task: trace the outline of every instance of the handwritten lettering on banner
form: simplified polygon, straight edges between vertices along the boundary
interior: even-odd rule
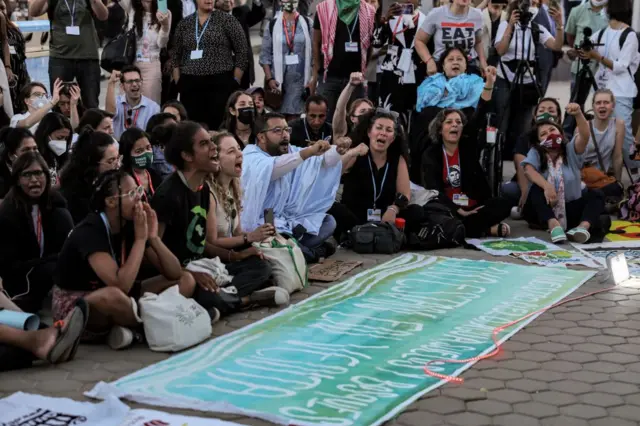
[[[445,358],[463,359],[483,353],[492,347],[491,334],[494,328],[555,302],[571,292],[593,274],[589,272],[563,270],[499,263],[406,254],[329,289],[273,317],[215,340],[121,379],[108,388],[137,401],[161,401],[163,405],[244,413],[284,424],[349,426],[379,424],[422,394],[438,385],[438,380],[423,374],[424,364],[431,360]],[[453,375],[469,366],[434,364],[432,370]],[[94,392],[101,394],[99,385]]]

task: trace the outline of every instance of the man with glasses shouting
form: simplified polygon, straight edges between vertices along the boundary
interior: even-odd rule
[[[115,71],[111,75],[107,90],[105,105],[105,110],[114,115],[113,119],[114,133],[114,138],[119,139],[121,134],[126,130],[133,127],[144,130],[150,117],[160,112],[160,106],[152,100],[142,95],[142,79],[140,70],[134,66],[125,66],[121,72]],[[120,90],[124,93],[116,97],[116,86],[120,81]]]
[[[336,224],[335,219],[326,213],[333,204],[341,175],[341,154],[328,141],[320,140],[304,148],[290,145],[290,129],[284,116],[276,113],[267,113],[256,128],[258,132],[256,143],[245,146],[241,181],[243,192],[243,213],[241,217],[243,232],[251,232],[265,222],[265,209],[273,210],[274,225],[279,233],[292,236],[298,240],[308,262],[314,262],[333,253],[333,245],[327,242],[334,232]]]

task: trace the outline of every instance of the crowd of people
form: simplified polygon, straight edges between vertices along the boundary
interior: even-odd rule
[[[602,238],[609,227],[609,207],[623,200],[622,168],[636,174],[632,118],[637,89],[633,79],[640,63],[637,34],[629,30],[630,0],[590,0],[570,11],[553,1],[512,1],[486,0],[474,6],[469,0],[444,1],[425,15],[418,0],[395,3],[384,10],[376,0],[322,0],[313,17],[294,0],[281,0],[272,19],[267,21],[258,60],[266,79],[257,83],[248,28],[265,20],[265,6],[258,0],[237,7],[231,0],[168,0],[168,10],[160,10],[157,0],[73,1],[32,0],[29,7],[33,17],[47,13],[51,22],[50,91],[40,82],[30,81],[24,66],[24,38],[8,23],[0,39],[12,49],[0,72],[5,126],[0,131],[0,324],[3,310],[38,313],[50,299],[56,326],[26,331],[0,325],[0,354],[29,352],[27,359],[44,359],[54,363],[72,360],[80,341],[106,341],[113,349],[123,349],[142,339],[138,301],[144,292],[159,293],[176,284],[181,295],[200,304],[215,323],[220,317],[255,306],[288,305],[290,295],[277,285],[272,264],[258,245],[275,237],[293,240],[309,265],[331,256],[340,245],[348,249],[358,225],[384,222],[401,229],[409,248],[428,247],[434,205],[460,224],[466,237],[512,236],[507,219],[525,219],[531,228],[548,230],[551,241],[584,243]],[[136,33],[136,60],[109,75],[104,109],[99,108],[100,79],[98,22],[111,20],[117,8],[124,10],[125,30]],[[572,94],[582,75],[575,67],[568,106],[544,95],[566,40],[568,57],[593,70],[597,86],[590,105]],[[506,160],[514,161],[516,175],[495,193],[480,162],[481,152],[494,142],[497,127]],[[218,258],[232,280],[223,285],[211,274],[189,268],[194,262]],[[0,16],[7,22],[13,5],[0,0]],[[583,39],[589,26],[593,48]]]

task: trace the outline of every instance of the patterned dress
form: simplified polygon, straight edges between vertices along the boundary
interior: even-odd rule
[[[14,111],[20,111],[24,105],[18,105],[18,96],[21,91],[31,80],[27,70],[26,61],[26,43],[22,33],[13,23],[7,23],[7,29],[8,43],[9,43],[11,55],[10,56],[10,65],[13,73],[16,77],[18,81],[10,82],[10,92],[13,103]]]

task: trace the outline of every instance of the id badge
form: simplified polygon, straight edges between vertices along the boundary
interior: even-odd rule
[[[469,199],[467,195],[463,194],[453,194],[453,200],[454,204],[455,204],[462,207],[467,207],[469,204]]]
[[[9,46],[9,50],[10,54],[16,54],[16,51],[15,46]]]
[[[285,64],[288,65],[298,65],[299,63],[299,56],[296,54],[289,54],[285,55]]]
[[[79,36],[80,35],[80,31],[79,26],[67,26],[66,29],[66,34],[69,35]]]
[[[190,55],[190,59],[193,60],[197,60],[202,59],[203,55],[203,50],[199,49],[201,50],[195,50],[191,51]]]
[[[599,88],[606,88],[609,78],[609,74],[608,70],[604,69],[600,69],[597,73],[596,78],[596,82]]]
[[[346,42],[345,45],[345,52],[356,52],[356,54],[359,50],[359,43],[357,42]]]
[[[368,209],[367,212],[367,221],[370,222],[381,222],[381,218],[382,214],[380,209]]]

